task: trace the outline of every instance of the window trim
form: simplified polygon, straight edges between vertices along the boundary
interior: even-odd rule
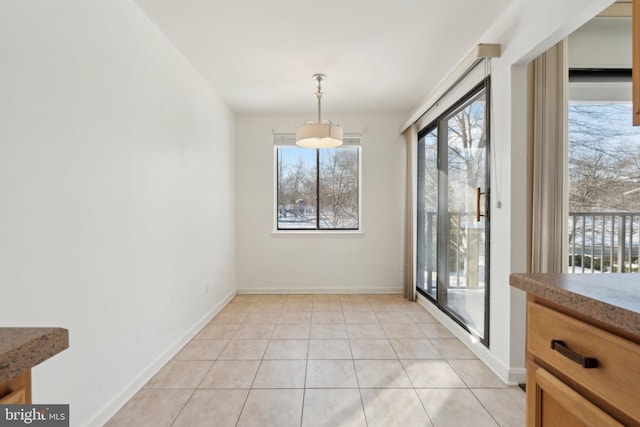
[[[360,236],[364,235],[362,210],[363,180],[363,171],[362,167],[363,151],[362,133],[344,133],[345,146],[356,146],[358,149],[358,228],[332,229],[308,228],[294,228],[278,229],[278,148],[285,146],[295,146],[295,134],[291,133],[274,133],[273,152],[273,200],[272,213],[273,217],[272,224],[272,235],[301,235],[305,236],[318,235],[331,235]],[[318,227],[319,216],[315,225]],[[319,182],[317,189],[319,192]],[[319,161],[319,155],[316,160]]]

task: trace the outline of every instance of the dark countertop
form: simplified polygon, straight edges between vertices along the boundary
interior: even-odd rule
[[[69,347],[68,330],[60,328],[0,328],[0,385],[10,380]]]
[[[571,310],[608,325],[615,329],[640,337],[640,275],[631,273],[627,274],[608,273],[604,274],[575,274],[532,273],[528,274],[510,274],[510,285],[528,293],[565,307]]]

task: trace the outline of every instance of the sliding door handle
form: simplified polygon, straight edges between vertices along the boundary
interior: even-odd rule
[[[477,186],[476,199],[476,221],[480,223],[480,218],[485,216],[486,215],[480,213],[480,203],[481,195],[485,195],[486,193],[485,192],[481,192],[481,188]]]

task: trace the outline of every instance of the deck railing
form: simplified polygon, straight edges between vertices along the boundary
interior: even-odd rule
[[[569,272],[574,273],[631,272],[638,273],[638,259],[640,244],[640,212],[574,212],[569,214]]]

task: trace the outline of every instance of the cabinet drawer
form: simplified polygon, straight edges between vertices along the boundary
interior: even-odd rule
[[[528,324],[527,349],[533,359],[547,364],[550,368],[569,379],[603,401],[608,402],[636,421],[640,422],[640,406],[638,402],[638,392],[640,385],[640,346],[634,343],[576,319],[535,303],[528,302],[527,320]],[[561,340],[568,350],[580,355],[596,359],[597,366],[593,368],[585,368],[557,350],[552,349],[551,340]]]

